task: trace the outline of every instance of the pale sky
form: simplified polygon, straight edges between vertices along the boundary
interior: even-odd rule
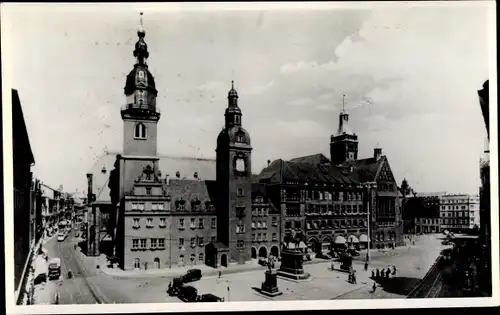
[[[161,155],[215,157],[216,138],[223,125],[227,94],[232,79],[240,97],[239,103],[243,113],[243,126],[250,132],[253,149],[253,173],[259,173],[269,159],[286,159],[321,152],[329,157],[329,136],[336,131],[344,93],[352,127],[359,137],[359,157],[372,157],[374,147],[379,146],[388,157],[398,184],[405,176],[417,192],[439,191],[477,193],[479,185],[479,160],[483,151],[486,132],[476,92],[488,77],[488,9],[493,7],[478,3],[472,6],[361,10],[336,8],[326,10],[186,11],[144,10],[144,25],[150,56],[148,63],[159,90],[157,104],[162,113],[158,130],[158,150]],[[62,184],[65,191],[85,190],[85,175],[103,150],[121,152],[123,140],[120,108],[125,102],[123,91],[126,76],[134,66],[133,52],[141,8],[117,4],[104,10],[90,6],[85,11],[70,5],[60,6],[9,5],[10,9],[2,11],[2,33],[8,33],[8,47],[13,56],[9,63],[12,87],[19,91],[36,165],[33,169],[35,176],[55,188]]]

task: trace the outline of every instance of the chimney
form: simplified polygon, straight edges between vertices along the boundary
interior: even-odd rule
[[[93,185],[92,180],[93,182],[93,174],[89,173],[87,173],[86,176],[87,176],[88,184],[87,191],[88,196],[87,198],[89,204],[92,200]]]
[[[270,163],[271,165],[271,160],[267,160],[267,165],[269,168]]]
[[[374,151],[374,158],[378,161],[382,155],[382,149],[380,148],[375,148]]]
[[[194,178],[197,179],[198,179],[198,172],[194,172]]]
[[[180,178],[180,173],[178,170],[176,173],[176,177],[179,178]]]

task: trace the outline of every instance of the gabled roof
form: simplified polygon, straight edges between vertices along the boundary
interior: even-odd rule
[[[381,167],[386,160],[386,156],[381,156],[379,160],[377,160],[374,158],[359,159],[354,161],[351,161],[344,164],[347,166],[352,166],[354,170],[358,175],[361,182],[367,182],[376,181],[378,173]]]
[[[317,183],[331,185],[353,185],[360,184],[361,182],[356,171],[350,172],[349,168],[327,164],[295,163],[290,161],[276,160],[267,167],[268,168],[263,169],[259,177],[259,182],[272,183],[288,182]]]
[[[186,157],[159,156],[159,166],[162,176],[170,175],[171,181],[192,179],[199,182],[200,179],[209,180],[216,180],[216,166],[215,159],[206,159]],[[108,203],[111,201],[110,196],[110,190],[108,186],[110,173],[114,168],[116,157],[119,153],[106,152],[98,158],[88,173],[93,174],[93,190],[96,197],[96,203]],[[175,178],[177,172],[180,172],[180,179]],[[196,171],[198,179],[193,178]],[[104,165],[105,173],[102,172]]]
[[[319,164],[323,164],[328,163],[331,161],[329,159],[325,157],[322,153],[316,153],[318,154],[314,154],[306,156],[295,158],[290,160],[290,162],[296,163],[300,163]]]
[[[174,202],[182,199],[182,200],[186,201],[185,206],[185,210],[191,210],[191,202],[198,199],[201,203],[203,209],[205,202],[210,202],[215,203],[216,189],[217,189],[215,181],[192,180],[186,179],[171,179],[168,184],[165,184],[165,187]]]

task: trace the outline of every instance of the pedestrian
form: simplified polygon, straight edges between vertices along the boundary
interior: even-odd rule
[[[219,270],[218,275],[219,278],[221,278],[221,270]]]
[[[364,270],[367,271],[368,269],[368,262],[365,262],[364,266]]]
[[[372,289],[373,289],[372,293],[374,293],[376,290],[377,286],[376,282],[373,282]]]
[[[351,273],[349,273],[348,282],[352,284],[353,282],[353,274]]]
[[[352,279],[354,284],[357,284],[357,281],[356,276],[357,275],[353,274]]]
[[[390,269],[388,268],[386,272],[386,278],[388,279],[390,277],[390,273],[391,273]]]
[[[380,271],[377,267],[376,272],[376,278],[379,278],[380,276]]]
[[[383,278],[385,277],[385,274],[384,269],[381,269],[380,273],[380,277]]]
[[[375,277],[375,272],[372,268],[371,273],[371,278],[374,279]]]
[[[331,269],[333,272],[334,268],[334,264],[332,261],[331,265]]]
[[[392,274],[395,275],[396,275],[396,270],[397,272],[396,266],[393,266],[393,270]]]

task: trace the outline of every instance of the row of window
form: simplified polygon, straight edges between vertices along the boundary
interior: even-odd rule
[[[336,214],[344,213],[351,214],[364,213],[363,207],[361,204],[357,205],[338,205],[340,204],[332,205],[319,205],[309,204],[306,210],[306,215],[310,215],[329,214],[329,215]]]
[[[167,203],[165,208],[165,203],[151,203],[149,209],[147,209],[149,212],[149,210],[156,211],[161,211],[165,210],[169,211],[170,209],[170,204]],[[133,202],[131,208],[133,210],[142,211],[146,210],[145,204],[146,203],[137,203]]]
[[[144,249],[142,250],[149,248],[147,247],[148,243],[148,239],[146,238],[142,238],[144,239],[133,239],[132,242],[132,248],[133,250]],[[151,238],[150,241],[150,249],[165,249],[165,238]]]
[[[375,240],[378,241],[385,241],[387,236],[387,241],[388,240],[392,241],[396,240],[396,233],[394,232],[388,232],[387,235],[385,233],[383,232],[377,232],[375,235]]]
[[[204,229],[204,218],[198,218],[198,220],[195,218],[191,218],[190,221],[189,227],[193,229],[197,228],[200,229]],[[132,227],[136,229],[141,228],[141,218],[133,218],[133,223]],[[186,228],[186,218],[179,218],[178,225],[178,229],[182,229]],[[146,228],[154,228],[154,218],[146,218]],[[166,228],[166,218],[159,218],[159,228]],[[211,228],[216,230],[216,218],[211,218]]]
[[[438,224],[440,223],[439,221],[441,220],[437,219],[427,219],[425,218],[420,220],[420,222],[423,224]]]
[[[457,210],[461,209],[463,210],[467,209],[467,206],[463,205],[461,206],[441,206],[441,210]]]
[[[141,250],[150,249],[165,249],[165,238],[149,238],[149,248],[148,245],[148,238],[142,238],[140,239],[132,239],[132,249],[135,250],[143,249]],[[201,247],[205,246],[204,237],[194,237],[190,239],[190,246],[193,248],[197,246]],[[185,249],[185,238],[178,238],[178,249]],[[214,243],[216,242],[216,236],[211,236],[211,242]]]
[[[267,233],[256,233],[252,234],[252,240],[255,242],[267,242]],[[272,241],[277,241],[277,233],[272,233]]]
[[[257,222],[252,222],[252,229],[267,229],[267,222],[263,221],[255,221]],[[272,217],[272,226],[277,226],[278,224],[277,219],[276,217]]]
[[[179,200],[175,201],[175,206],[176,210],[182,211],[186,210],[186,201],[184,200]],[[202,211],[202,204],[199,200],[195,200],[191,202],[191,210],[194,211]],[[209,202],[205,202],[205,206],[204,210],[207,211],[215,211],[215,206],[213,203]]]
[[[362,219],[350,219],[346,220],[342,219],[343,220],[327,220],[311,221],[307,221],[306,223],[306,227],[308,230],[311,229],[338,228],[353,227],[366,227],[367,225],[367,221]]]
[[[469,202],[469,199],[443,199],[439,202],[441,202],[441,204],[453,204],[460,203],[458,204],[467,203]]]
[[[461,211],[459,212],[441,212],[441,217],[467,217],[468,211]],[[472,212],[470,212],[470,215],[472,216],[475,214]]]
[[[336,201],[355,200],[362,200],[363,196],[361,192],[333,192],[313,190],[305,190],[306,200],[332,200]],[[300,195],[300,191],[285,191],[285,199],[289,201],[301,201]]]
[[[252,216],[268,216],[269,214],[269,209],[265,208],[256,207],[258,208],[252,208]]]

